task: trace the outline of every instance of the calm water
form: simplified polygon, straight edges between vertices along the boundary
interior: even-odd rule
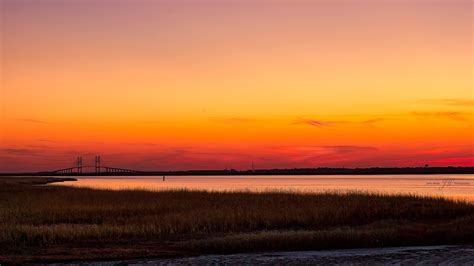
[[[142,177],[134,176],[108,177],[79,177],[78,181],[59,183],[53,185],[84,187],[103,189],[135,189],[156,190],[179,189],[224,191],[247,190],[258,192],[272,190],[287,190],[299,192],[350,191],[359,190],[357,191],[377,192],[391,194],[397,194],[402,193],[411,194],[440,196],[458,199],[465,199],[474,202],[474,175],[363,175],[345,176],[339,175],[323,176],[316,176],[169,176],[163,181],[161,176],[146,176]]]

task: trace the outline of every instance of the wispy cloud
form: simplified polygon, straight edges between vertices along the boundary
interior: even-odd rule
[[[454,106],[469,107],[474,106],[474,101],[473,99],[459,98],[449,98],[447,99],[429,99],[421,100],[421,102],[429,104],[446,105],[450,106]]]
[[[427,118],[440,118],[453,120],[458,121],[467,121],[469,116],[472,114],[465,112],[458,112],[452,111],[450,112],[412,112],[411,114],[415,116]]]
[[[37,139],[38,142],[53,143],[58,143],[59,141],[48,139]]]
[[[16,148],[3,148],[5,149],[0,149],[0,153],[7,154],[30,154],[36,152],[30,149]]]
[[[344,121],[330,121],[324,120],[306,119],[301,119],[293,123],[293,125],[309,125],[315,127],[330,127],[335,126],[346,122]]]
[[[329,150],[336,153],[349,153],[365,151],[374,151],[378,149],[376,147],[368,146],[345,145],[336,145],[334,146],[322,146],[322,148]]]
[[[15,119],[18,121],[30,123],[36,123],[47,124],[48,122],[41,120],[26,118],[22,118],[20,119]]]
[[[123,142],[119,144],[130,146],[157,146],[160,144],[149,142]]]
[[[367,126],[373,127],[375,124],[383,121],[387,119],[381,118],[372,118],[374,119],[370,119],[362,121],[361,123]]]
[[[235,124],[246,123],[250,123],[258,121],[257,119],[240,117],[232,117],[228,118],[213,118],[210,120],[216,123],[222,123]]]
[[[388,120],[385,118],[379,117],[375,117],[375,118],[359,121],[354,121],[334,120],[330,120],[308,119],[301,119],[291,124],[296,125],[309,125],[315,127],[329,127],[338,126],[343,124],[348,125],[361,125],[370,127],[374,127],[377,123]]]

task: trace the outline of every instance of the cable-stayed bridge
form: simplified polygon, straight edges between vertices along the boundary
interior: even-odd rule
[[[106,166],[102,164],[101,156],[95,156],[94,165],[83,164],[83,160],[82,156],[77,157],[76,165],[72,167],[64,168],[51,171],[48,173],[61,175],[74,174],[85,174],[89,173],[98,174],[108,173],[112,174],[121,173],[139,173],[140,171],[129,169]]]

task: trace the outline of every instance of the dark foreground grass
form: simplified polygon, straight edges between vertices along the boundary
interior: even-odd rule
[[[225,192],[170,191],[160,192],[134,191],[112,191],[50,186],[35,186],[7,181],[0,181],[0,262],[71,260],[78,259],[113,259],[143,257],[178,256],[211,253],[228,253],[271,250],[305,250],[318,249],[442,244],[474,244],[474,205],[437,198],[426,198],[414,196],[390,196],[355,193],[300,194],[280,192],[252,193],[246,192]]]

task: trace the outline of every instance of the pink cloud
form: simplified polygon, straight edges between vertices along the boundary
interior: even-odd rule
[[[27,148],[15,147],[8,147],[0,150],[0,172],[19,171],[41,171],[58,169],[75,166],[76,157],[82,155],[84,159],[84,164],[93,165],[94,155],[101,154],[104,166],[142,170],[181,170],[204,169],[249,169],[253,161],[257,168],[301,168],[324,167],[348,167],[421,166],[427,164],[435,166],[461,166],[474,165],[473,146],[438,146],[430,145],[413,147],[409,145],[405,147],[380,147],[348,144],[338,145],[283,145],[248,147],[198,146],[135,145],[114,144],[114,150],[99,152],[84,147],[64,148],[31,145]]]

